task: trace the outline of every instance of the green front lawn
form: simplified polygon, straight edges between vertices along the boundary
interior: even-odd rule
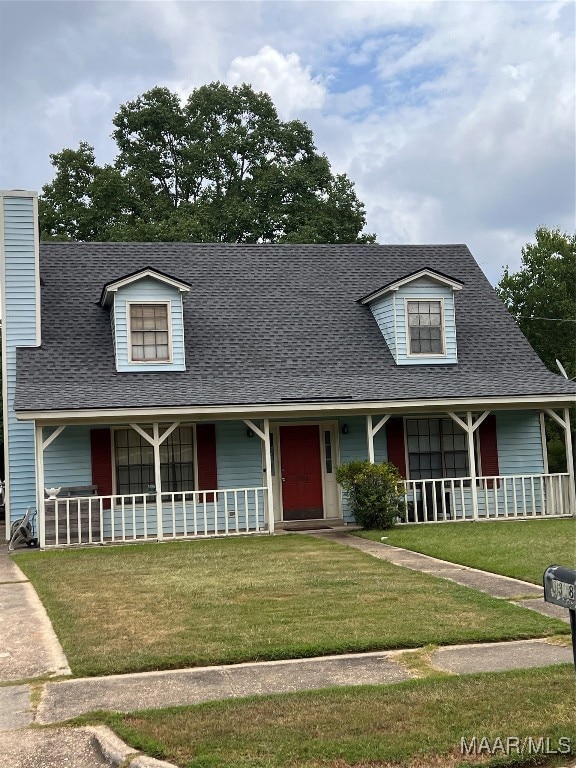
[[[574,708],[574,669],[566,665],[542,669],[414,681],[393,685],[327,689],[322,691],[257,697],[124,715],[100,716],[131,746],[186,768],[342,768],[354,767],[451,768],[472,765],[564,765],[576,749],[576,724]],[[466,750],[473,751],[474,737],[478,746],[485,737],[492,749],[499,739],[518,738],[526,759],[530,737],[536,746],[543,737],[542,749],[562,751],[561,758],[541,757],[539,762],[519,760],[517,753],[505,760],[497,751],[498,764],[484,752],[483,759],[466,755]],[[82,719],[94,722],[94,716]]]
[[[274,537],[239,538],[18,554],[16,560],[41,596],[75,675],[96,675],[169,668],[420,646],[526,638],[567,632],[565,624],[452,583],[388,564],[355,550],[322,539],[297,534]]]
[[[441,559],[508,576],[541,585],[544,571],[549,565],[558,564],[572,568],[576,567],[576,518],[561,519],[461,522],[418,525],[400,525],[389,531],[358,531],[357,535],[378,541],[387,536],[385,543],[426,554]]]

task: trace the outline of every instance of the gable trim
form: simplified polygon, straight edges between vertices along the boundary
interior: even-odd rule
[[[188,283],[184,282],[150,267],[144,269],[127,275],[114,281],[108,283],[103,287],[101,297],[99,303],[102,307],[109,305],[114,294],[123,287],[144,278],[151,278],[157,280],[177,289],[182,293],[189,291],[191,287]]]
[[[459,282],[448,276],[430,269],[423,269],[412,273],[394,282],[390,283],[363,297],[357,300],[359,304],[368,304],[380,297],[390,292],[396,291],[403,286],[420,278],[426,277],[449,287],[454,291],[463,289],[463,283]]]

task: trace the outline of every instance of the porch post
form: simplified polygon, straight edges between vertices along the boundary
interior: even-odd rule
[[[39,540],[40,548],[44,549],[46,537],[45,531],[44,476],[44,457],[43,426],[36,424],[35,432],[36,454],[36,473],[37,495],[37,520],[39,528]]]
[[[368,447],[369,463],[375,463],[374,442],[374,437],[387,422],[390,418],[390,414],[387,414],[379,420],[375,426],[373,426],[373,420],[371,415],[367,415],[366,419],[366,423]]]
[[[568,408],[563,408],[563,418],[557,415],[554,410],[547,408],[546,413],[551,417],[564,429],[566,458],[567,466],[567,472],[569,480],[568,496],[571,515],[576,516],[576,489],[575,484],[574,461],[570,422],[570,413]]]
[[[569,477],[569,495],[570,511],[572,516],[576,516],[576,492],[574,466],[574,460],[570,420],[570,412],[568,408],[565,408],[563,412],[565,427],[565,445],[567,466],[567,470]]]
[[[269,533],[273,535],[275,523],[274,519],[273,498],[272,475],[272,469],[270,445],[270,432],[269,419],[264,419],[264,440],[265,462],[267,493],[267,503],[268,519]]]
[[[156,497],[157,519],[157,539],[163,540],[163,520],[162,497],[162,491],[160,449],[161,440],[159,434],[159,426],[157,422],[153,422],[153,443],[154,463],[155,479]]]
[[[478,496],[476,480],[476,464],[474,444],[474,428],[472,415],[472,411],[466,411],[466,425],[469,468],[469,472],[471,480],[471,489],[473,516],[473,520],[478,520],[479,515],[478,504]]]
[[[473,519],[477,520],[479,516],[478,503],[476,464],[474,441],[474,433],[488,416],[491,411],[484,411],[474,422],[472,412],[467,410],[466,415],[466,423],[455,412],[449,412],[450,417],[466,432],[467,436],[468,461],[469,465],[469,474],[471,481],[471,491]]]
[[[372,416],[367,414],[366,419],[367,442],[368,444],[368,458],[369,462],[373,464],[375,460],[374,455],[374,437],[372,427]]]
[[[542,448],[543,464],[544,474],[549,474],[549,467],[548,458],[546,437],[544,412],[540,410],[539,414],[541,441]]]

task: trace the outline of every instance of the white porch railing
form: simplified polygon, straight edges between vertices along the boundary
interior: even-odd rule
[[[531,517],[558,517],[576,514],[576,510],[570,508],[570,479],[567,473],[554,474],[490,476],[476,478],[477,510],[474,510],[471,478],[451,478],[403,481],[405,508],[402,518],[402,522],[437,522],[462,520]]]
[[[266,487],[261,487],[241,488],[165,493],[161,494],[161,520],[159,520],[158,499],[156,493],[148,494],[114,495],[48,499],[44,500],[40,523],[40,547],[68,545],[176,539],[207,536],[225,536],[258,533],[267,530]]]

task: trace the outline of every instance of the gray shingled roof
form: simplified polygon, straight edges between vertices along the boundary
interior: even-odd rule
[[[551,395],[576,392],[576,385],[548,371],[535,354],[464,245],[398,246],[362,245],[282,245],[91,243],[74,244],[43,243],[40,248],[42,281],[42,347],[18,349],[16,410],[43,410],[276,403],[294,400],[396,400]],[[97,304],[104,284],[145,267],[156,268],[192,285],[184,298],[187,372],[164,373],[117,373],[115,366],[109,312]],[[359,305],[356,300],[404,275],[426,267],[449,275],[465,284],[456,296],[458,365],[396,366],[368,306]]]

